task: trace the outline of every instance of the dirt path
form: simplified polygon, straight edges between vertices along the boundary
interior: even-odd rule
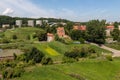
[[[111,51],[113,54],[112,56],[115,57],[120,57],[120,50],[115,50],[117,49],[110,48],[104,45],[102,45],[101,48]]]
[[[120,57],[120,50],[115,50],[117,49],[110,48],[104,45],[98,47],[111,51],[113,53],[112,57]],[[97,44],[93,43],[90,44],[98,46]]]

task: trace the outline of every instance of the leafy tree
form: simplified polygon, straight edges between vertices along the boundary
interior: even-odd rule
[[[41,61],[44,56],[45,56],[42,52],[37,49],[38,48],[33,47],[32,49],[28,51],[24,54],[25,58],[25,61],[28,62],[31,60],[32,60],[36,63],[42,62]]]
[[[35,35],[38,39],[40,41],[46,41],[47,39],[47,33],[44,31],[39,32],[41,31],[37,31]]]
[[[78,57],[79,57],[80,52],[81,52],[79,48],[75,47],[74,47],[72,51],[65,52],[64,56],[71,58],[75,58],[74,59]]]
[[[119,22],[114,22],[115,29],[116,27],[117,29],[120,24]]]
[[[64,27],[69,31],[73,29],[73,27],[74,23],[72,22],[67,22],[67,25]]]
[[[113,40],[118,40],[119,36],[120,38],[120,33],[119,29],[115,28],[111,33],[113,37]]]
[[[87,40],[93,42],[100,44],[104,44],[105,42],[105,36],[106,38],[105,29],[105,25],[106,21],[104,20],[101,21],[97,20],[92,20],[88,22],[87,25],[88,35],[89,35]]]
[[[85,42],[86,41],[82,38],[79,39],[80,43],[84,44]]]
[[[82,38],[86,40],[87,36],[88,36],[86,31],[74,30],[73,29],[70,33],[71,38],[74,40],[80,40],[78,39]]]

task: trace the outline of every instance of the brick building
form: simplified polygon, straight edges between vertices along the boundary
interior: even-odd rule
[[[60,37],[64,37],[65,36],[65,32],[64,27],[58,27],[57,30],[57,35]]]

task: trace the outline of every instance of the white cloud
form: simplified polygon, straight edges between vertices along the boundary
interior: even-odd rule
[[[1,14],[4,15],[8,15],[14,13],[14,12],[15,11],[10,8],[6,8],[6,10]]]
[[[90,10],[85,11],[87,10],[78,11],[80,10],[75,11],[67,8],[59,9],[48,9],[44,8],[39,5],[39,6],[31,2],[31,0],[1,0],[0,3],[0,15],[8,15],[12,16],[25,17],[33,17],[37,18],[40,17],[47,17],[48,19],[48,17],[52,18],[50,17],[57,18],[62,18],[71,20],[76,21],[87,21],[87,20],[99,18],[100,19],[104,18],[109,20],[113,20],[111,16],[113,16],[111,15],[113,14],[108,11],[104,9],[99,8],[95,10],[96,9]],[[53,0],[55,1],[57,0]],[[47,6],[46,4],[45,6]]]
[[[0,9],[1,14],[2,14],[6,15],[11,14],[11,16],[27,17],[47,17],[62,18],[71,19],[73,18],[75,14],[74,15],[74,11],[67,9],[54,10],[52,9],[46,9],[42,7],[39,6],[39,7],[35,4],[34,4],[29,0],[2,0],[0,3],[1,11]]]

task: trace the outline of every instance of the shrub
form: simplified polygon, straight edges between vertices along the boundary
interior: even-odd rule
[[[30,35],[27,35],[26,38],[28,40],[30,40]]]
[[[16,40],[17,38],[18,37],[14,34],[12,37],[12,39]]]
[[[87,56],[89,52],[87,47],[83,47],[80,49],[76,47],[75,46],[72,50],[72,51],[65,52],[64,56],[71,58],[75,58],[74,59],[78,57],[83,58],[81,57],[86,57]]]
[[[20,77],[24,71],[25,70],[21,67],[15,67],[14,69],[13,78],[18,77]]]
[[[44,56],[45,56],[42,52],[37,49],[37,48],[34,47],[32,48],[31,49],[27,51],[18,58],[26,62],[30,62],[28,61],[32,60],[36,63],[42,62],[41,61]],[[22,57],[22,58],[21,59],[21,57]]]
[[[62,61],[64,62],[62,63],[72,63],[78,61],[76,57],[76,59],[67,57],[63,57]]]
[[[10,40],[7,38],[5,36],[2,40],[2,43],[10,43]]]
[[[86,41],[82,38],[79,39],[80,43],[84,44],[85,42]]]
[[[18,77],[22,76],[21,75],[24,71],[24,69],[19,67],[20,68],[13,68],[15,69],[8,67],[10,68],[5,69],[2,74],[4,79],[8,79],[6,80],[13,78]]]
[[[17,56],[14,52],[13,54],[14,60],[18,59],[17,58]]]
[[[13,74],[13,69],[12,68],[8,68],[4,70],[2,74],[4,79],[8,79],[12,78]]]
[[[53,60],[52,59],[48,57],[49,58],[44,57],[41,62],[42,65],[46,65],[49,64],[47,65],[53,64]]]
[[[89,47],[85,46],[84,45],[81,49],[80,54],[80,58],[85,57],[87,57],[90,52],[89,51]]]
[[[79,56],[79,52],[75,52],[71,51],[72,52],[65,52],[64,56],[71,58],[75,58]]]
[[[35,65],[35,64],[34,60],[29,60],[28,65]]]
[[[96,53],[95,49],[91,48],[89,48],[89,52],[92,53]]]
[[[91,59],[94,59],[98,57],[98,55],[96,54],[92,54],[88,57]]]
[[[106,59],[109,61],[113,61],[112,55],[106,55]]]

